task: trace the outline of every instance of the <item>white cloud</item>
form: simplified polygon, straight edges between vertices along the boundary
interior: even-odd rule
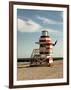
[[[31,20],[26,21],[18,18],[18,30],[21,32],[33,32],[38,31],[39,28],[40,30],[41,26],[35,22]]]
[[[55,21],[48,18],[43,17],[39,16],[36,16],[37,19],[41,20],[43,24],[62,24],[62,22]]]
[[[49,33],[53,33],[61,35],[63,33],[60,31],[48,28],[44,28],[35,22],[31,20],[26,21],[18,18],[18,31],[23,32],[33,32],[40,31],[40,32],[44,30],[48,31]]]

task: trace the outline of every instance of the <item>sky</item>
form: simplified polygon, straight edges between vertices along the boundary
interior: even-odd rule
[[[30,58],[31,56],[31,52],[32,54],[33,49],[38,49],[39,47],[40,46],[34,43],[39,41],[39,37],[41,36],[41,31],[46,30],[48,31],[48,33],[54,43],[57,40],[58,41],[55,47],[53,47],[53,57],[63,57],[63,11],[59,11],[45,10],[40,10],[24,9],[17,9],[17,58]]]

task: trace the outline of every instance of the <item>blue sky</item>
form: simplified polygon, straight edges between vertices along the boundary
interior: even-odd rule
[[[41,34],[42,29],[43,30],[47,30],[49,33],[49,35],[52,39],[54,43],[55,40],[59,41],[58,42],[54,48],[53,49],[53,56],[56,57],[62,57],[63,55],[63,11],[59,11],[43,10],[32,10],[28,9],[30,10],[26,9],[17,9],[17,57],[20,58],[27,58],[28,56],[28,59],[31,55],[33,49],[38,48],[39,48],[39,45],[37,45],[34,43],[38,41]]]

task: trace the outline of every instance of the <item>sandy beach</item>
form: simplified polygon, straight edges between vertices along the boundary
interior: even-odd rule
[[[49,67],[46,65],[40,65],[32,67],[29,66],[29,64],[18,63],[17,66],[17,80],[30,80],[43,79],[56,79],[64,77],[63,76],[63,60],[56,60],[58,61],[54,61],[53,66]]]

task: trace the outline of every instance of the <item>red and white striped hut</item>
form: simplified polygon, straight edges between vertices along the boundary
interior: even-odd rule
[[[39,39],[39,42],[36,43],[39,44],[39,51],[41,58],[46,58],[46,60],[48,63],[49,64],[53,63],[53,57],[52,59],[53,49],[53,45],[54,47],[57,41],[56,41],[54,45],[51,38],[50,37],[49,35],[48,37],[48,31],[42,31],[42,34]]]

